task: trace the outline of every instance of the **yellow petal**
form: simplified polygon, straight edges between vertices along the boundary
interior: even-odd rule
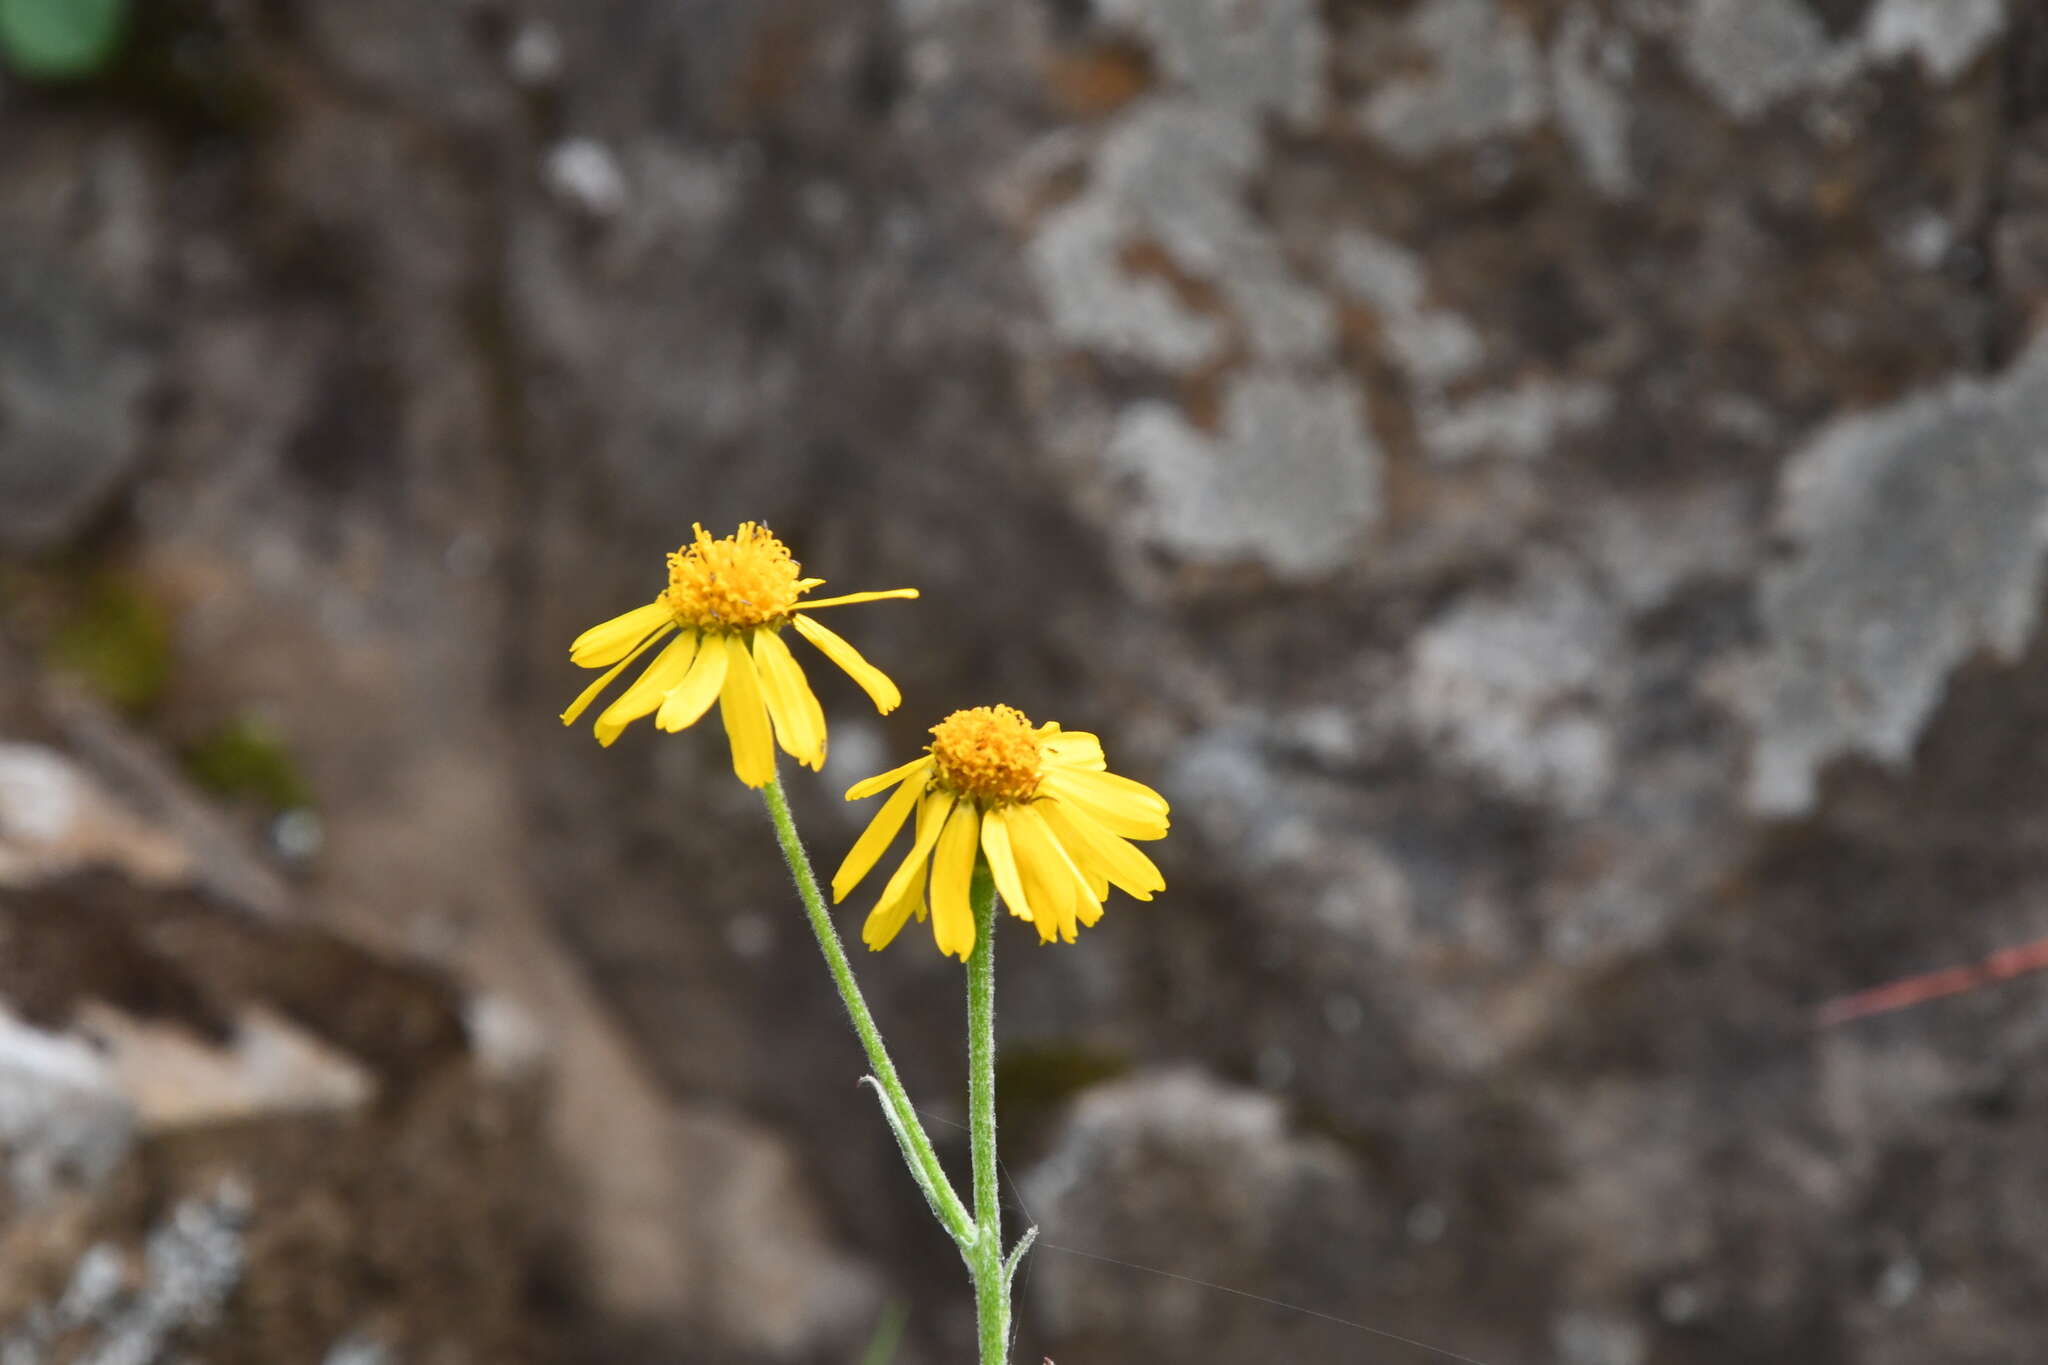
[[[864,780],[849,788],[845,794],[846,801],[860,800],[879,792],[907,778],[913,771],[930,768],[933,762],[928,753],[896,768]]]
[[[573,723],[611,682],[643,652],[675,628],[671,624],[668,630],[659,630],[622,658],[583,691],[571,705],[559,717],[565,725]]]
[[[1103,911],[1102,901],[1107,889],[1097,890],[1104,885],[1100,876],[1091,875],[1080,866],[1075,856],[1061,841],[1048,822],[1044,822],[1042,814],[1040,818],[1048,833],[1053,849],[1064,862],[1075,886],[1074,912],[1082,927],[1091,927],[1101,919]],[[1035,803],[1030,809],[1033,814],[1038,814]],[[1070,935],[1067,941],[1073,941]]]
[[[1133,811],[1147,811],[1165,819],[1169,812],[1168,804],[1163,796],[1149,786],[1118,774],[1106,772],[1079,772],[1073,775],[1076,784],[1103,800],[1111,800],[1128,804]]]
[[[1077,872],[1059,848],[1056,839],[1032,806],[1011,806],[1005,815],[1013,853],[1043,937],[1056,934],[1070,943],[1074,941],[1078,901],[1085,892]]]
[[[805,712],[805,723],[819,737],[816,751],[818,762],[812,765],[814,771],[820,771],[828,752],[826,719],[820,702],[808,683],[808,678],[790,654],[790,670],[796,681],[797,700]]]
[[[1098,903],[1106,899],[1110,890],[1109,879],[1091,864],[1081,859],[1070,847],[1068,854],[1094,898]]]
[[[1062,732],[1041,740],[1042,751],[1048,760],[1059,765],[1101,771],[1107,766],[1099,737],[1085,732]]]
[[[717,636],[704,636],[689,670],[682,680],[666,694],[654,721],[661,730],[675,732],[687,728],[701,718],[721,691],[728,665],[728,655]]]
[[[657,655],[645,671],[597,719],[594,730],[601,744],[608,748],[630,723],[656,711],[667,691],[682,680],[694,658],[698,637],[694,632],[683,632]]]
[[[869,872],[897,835],[922,795],[924,784],[920,776],[914,775],[905,779],[869,824],[846,856],[831,881],[834,904],[842,902],[850,891]]]
[[[809,728],[809,715],[788,685],[788,679],[776,668],[771,646],[764,646],[763,639],[773,639],[773,631],[759,629],[751,635],[751,662],[772,729],[774,742],[804,766],[811,766],[814,757],[822,764],[822,736]]]
[[[1066,941],[1073,942],[1073,920],[1088,926],[1102,918],[1102,898],[1077,866],[1039,809],[1045,802],[1033,802],[1027,806],[1011,806],[1010,825],[1012,836],[1023,835],[1018,847],[1018,860],[1035,870],[1052,892],[1063,899],[1058,933]]]
[[[871,951],[879,951],[888,945],[900,931],[914,909],[922,908],[923,902],[923,879],[912,879],[907,891],[894,901],[878,904],[870,913],[863,925],[862,940]]]
[[[881,714],[890,713],[900,704],[901,696],[899,689],[886,675],[865,660],[854,647],[829,629],[800,613],[791,619],[800,633],[850,676],[870,697]]]
[[[975,945],[976,927],[970,894],[979,842],[979,812],[972,800],[957,801],[938,839],[931,865],[930,898],[934,938],[942,954],[957,955],[964,964]]]
[[[1165,889],[1163,876],[1147,856],[1079,810],[1053,798],[1034,803],[1034,807],[1047,820],[1060,841],[1084,872],[1091,872],[1107,880],[1141,901],[1150,901],[1154,892]]]
[[[828,598],[802,602],[802,609],[808,610],[890,599],[915,599],[919,597],[919,590],[912,588],[889,590],[865,591]]]
[[[1007,810],[997,808],[984,816],[981,828],[981,843],[995,884],[1011,913],[1026,920],[1034,920],[1033,910],[1025,893],[1014,857],[1007,825]]]
[[[649,634],[665,623],[674,624],[672,615],[664,602],[656,601],[623,614],[585,631],[572,642],[570,653],[572,662],[583,667],[604,667],[624,657]]]
[[[787,753],[815,771],[821,768],[825,758],[826,738],[821,712],[801,669],[775,631],[758,630],[754,633],[753,656],[778,741]]]
[[[729,737],[735,773],[744,784],[757,789],[775,777],[774,741],[759,679],[744,635],[727,636],[724,643],[728,657],[726,676],[720,695],[721,716]]]
[[[914,840],[921,842],[929,838],[935,842],[952,807],[951,801],[942,804],[929,800],[919,802],[915,824]],[[921,875],[912,878],[920,889],[915,899],[915,909],[918,922],[923,923],[927,916],[926,898],[922,890],[924,879]]]
[[[951,793],[935,789],[926,793],[919,805],[916,833],[911,850],[898,866],[878,900],[873,913],[878,914],[904,900],[908,891],[916,890],[915,905],[921,909],[924,902],[922,893],[924,865],[957,798]]]
[[[1102,782],[1115,776],[1110,773],[1056,767],[1048,770],[1041,784],[1041,791],[1071,803],[1116,835],[1135,840],[1164,838],[1169,826],[1164,800],[1143,785],[1120,778],[1114,779],[1147,794],[1151,799],[1143,799],[1118,786]]]

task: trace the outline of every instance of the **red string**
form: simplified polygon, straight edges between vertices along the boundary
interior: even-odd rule
[[[1829,1001],[1819,1007],[1816,1017],[1819,1027],[1830,1027],[1865,1017],[1906,1008],[2048,968],[2048,937],[2020,946],[2002,949],[1971,965],[1948,968],[1902,979]]]

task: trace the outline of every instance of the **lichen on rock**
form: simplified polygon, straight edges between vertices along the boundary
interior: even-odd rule
[[[1906,762],[1953,669],[1979,649],[2010,659],[2019,655],[2035,629],[2048,485],[2040,434],[2048,428],[2048,340],[2037,340],[2006,372],[1987,379],[1963,378],[1827,424],[1791,455],[1780,481],[1779,526],[1794,553],[1763,576],[1758,601],[1769,643],[1743,694],[1753,731],[1747,798],[1760,811],[1789,816],[1812,808],[1819,769],[1834,756],[1857,752],[1895,766]]]
[[[1229,381],[1218,434],[1204,433],[1166,403],[1137,403],[1126,409],[1106,456],[1112,467],[1132,477],[1141,494],[1132,519],[1137,535],[1190,561],[1227,564],[1244,558],[1264,563],[1279,577],[1294,578],[1326,575],[1344,564],[1382,514],[1382,456],[1365,423],[1362,398],[1345,383],[1256,374]]]

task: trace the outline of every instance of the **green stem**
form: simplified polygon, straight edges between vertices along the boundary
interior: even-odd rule
[[[972,894],[977,936],[967,965],[968,991],[970,1123],[972,1152],[974,1213],[980,1236],[968,1254],[975,1284],[981,1365],[1004,1365],[1007,1359],[1010,1318],[1009,1278],[1003,1261],[994,1100],[994,885],[985,864],[978,864]]]
[[[795,826],[778,776],[760,789],[783,854],[821,950],[873,1071],[872,1080],[884,1098],[885,1112],[911,1172],[938,1218],[967,1255],[976,1255],[981,1232],[949,1182],[899,1078],[857,984]],[[977,1197],[980,1177],[979,1142],[977,1137],[976,1156]]]

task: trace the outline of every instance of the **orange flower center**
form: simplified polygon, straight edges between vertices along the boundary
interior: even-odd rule
[[[1044,769],[1037,735],[1029,720],[1015,708],[1001,705],[956,711],[930,730],[934,738],[930,748],[941,780],[952,789],[992,805],[1025,802],[1035,794]]]
[[[786,546],[761,524],[747,521],[731,536],[714,540],[700,525],[694,528],[695,541],[668,555],[669,583],[661,597],[681,627],[701,630],[739,630],[780,622],[790,614],[802,593],[813,585],[800,578],[800,568]]]

